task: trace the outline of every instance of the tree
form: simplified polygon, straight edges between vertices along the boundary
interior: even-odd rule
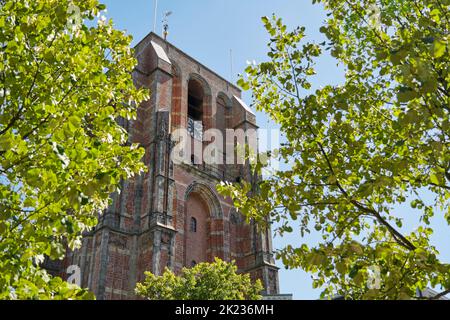
[[[230,263],[225,262],[216,257],[214,263],[200,263],[191,268],[183,268],[180,275],[176,276],[170,269],[166,269],[162,276],[157,276],[149,272],[145,272],[146,278],[142,283],[138,283],[136,287],[136,294],[151,300],[257,300],[261,299],[260,293],[263,289],[260,279],[252,283],[249,274],[236,274],[237,268],[234,262]]]
[[[301,268],[314,275],[313,287],[324,287],[323,297],[337,293],[353,299],[406,299],[415,297],[417,288],[422,289],[429,284],[442,287],[443,291],[435,298],[450,292],[450,265],[439,261],[437,249],[429,242],[433,231],[429,220],[436,214],[443,215],[450,222],[449,196],[450,192],[450,45],[450,0],[403,1],[349,0],[313,0],[324,4],[328,18],[320,29],[327,39],[324,43],[304,42],[305,29],[300,27],[290,32],[279,17],[261,18],[270,36],[268,61],[246,68],[246,75],[238,81],[242,88],[252,90],[255,108],[266,112],[281,128],[287,141],[278,151],[278,157],[291,165],[286,171],[277,171],[259,185],[259,194],[250,194],[251,187],[247,184],[221,184],[221,192],[233,198],[236,206],[250,218],[263,223],[268,218],[279,223],[278,233],[294,232],[293,223],[299,223],[299,235],[303,240],[312,229],[323,237],[317,245],[308,245],[304,239],[299,246],[288,245],[276,253],[287,268]],[[327,85],[314,91],[311,83],[316,59],[327,51],[345,67],[345,82],[339,85]],[[413,233],[402,230],[402,222],[407,215],[420,217]],[[255,164],[253,170],[261,170],[262,164]]]
[[[81,234],[97,224],[97,216],[108,204],[109,194],[117,189],[120,180],[129,178],[144,168],[140,162],[144,150],[127,142],[127,132],[115,121],[120,118],[131,119],[135,113],[135,106],[148,95],[143,91],[135,89],[131,75],[136,62],[130,47],[131,37],[114,29],[112,23],[100,17],[94,26],[89,27],[82,21],[94,19],[105,7],[94,0],[0,0],[0,221],[0,299],[66,299],[93,298],[88,292],[49,275],[39,266],[46,256],[55,259],[64,258],[66,245],[71,249],[79,248]]]

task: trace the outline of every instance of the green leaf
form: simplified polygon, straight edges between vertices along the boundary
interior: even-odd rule
[[[438,176],[435,174],[431,174],[430,177],[430,182],[436,185],[440,185],[440,182]]]
[[[363,250],[360,244],[359,244],[355,242],[354,241],[351,245],[350,243],[350,250],[355,253],[359,255],[362,255],[363,254]]]
[[[435,58],[439,58],[443,56],[445,54],[447,45],[446,43],[440,40],[435,40],[433,43],[433,55]]]
[[[341,275],[345,274],[347,270],[346,265],[344,262],[340,262],[336,263],[336,269]]]
[[[81,123],[81,119],[77,116],[70,116],[68,120],[68,122],[73,133],[79,127]]]
[[[408,88],[400,88],[399,93],[398,91],[397,96],[398,102],[403,103],[408,102],[418,97],[418,95],[415,91]]]
[[[245,79],[240,78],[239,80],[238,78],[237,84],[240,88],[241,87],[244,91],[249,90],[250,86],[251,85],[247,82],[243,80]]]
[[[7,226],[5,222],[1,221],[0,222],[0,234],[2,235],[6,234]]]

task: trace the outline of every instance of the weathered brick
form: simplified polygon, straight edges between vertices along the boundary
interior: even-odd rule
[[[250,272],[251,276],[262,280],[269,294],[278,293],[278,275],[271,253],[271,242],[263,239],[270,238],[270,230],[265,231],[265,237],[245,222],[241,215],[235,212],[231,199],[220,196],[215,189],[219,179],[217,172],[225,172],[226,178],[235,179],[239,174],[248,178],[247,168],[239,165],[220,165],[215,174],[203,166],[171,164],[169,156],[170,133],[177,128],[187,126],[189,83],[195,83],[202,97],[202,119],[204,128],[216,128],[223,132],[226,128],[256,128],[251,114],[240,105],[234,97],[240,97],[242,92],[238,88],[156,35],[151,33],[136,46],[135,50],[139,64],[132,76],[138,86],[145,86],[151,90],[151,98],[138,108],[137,119],[123,124],[130,133],[130,141],[138,143],[147,150],[143,160],[150,171],[129,181],[123,181],[120,194],[112,194],[113,203],[104,214],[95,230],[85,236],[82,249],[68,253],[65,265],[79,263],[82,271],[82,286],[92,289],[99,299],[135,299],[134,290],[136,282],[143,280],[145,270],[160,274],[166,266],[178,273],[182,266],[190,266],[192,262],[212,261],[215,256],[229,261],[235,260],[240,272]],[[191,218],[196,218],[196,232],[190,229]],[[170,62],[163,55],[156,53],[163,50]]]

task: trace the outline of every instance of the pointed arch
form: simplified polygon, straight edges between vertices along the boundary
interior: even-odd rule
[[[203,90],[204,96],[211,97],[212,95],[212,91],[210,86],[206,80],[200,75],[196,73],[190,73],[188,79],[188,83],[192,81],[198,82],[201,86]]]
[[[231,108],[232,106],[232,100],[222,91],[218,93],[216,99],[218,101],[222,101],[223,105],[227,108]]]
[[[215,219],[223,218],[223,212],[217,195],[213,189],[209,186],[195,181],[190,184],[186,190],[185,196],[184,200],[186,201],[191,193],[195,193],[199,195],[205,202],[208,206],[211,217]]]

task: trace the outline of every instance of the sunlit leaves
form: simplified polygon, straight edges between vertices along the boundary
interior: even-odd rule
[[[320,1],[328,12],[328,18],[320,30],[328,39],[320,44],[304,42],[304,27],[289,32],[278,17],[263,17],[263,23],[269,34],[268,61],[247,67],[238,85],[252,90],[256,108],[267,113],[280,127],[288,142],[280,150],[281,161],[289,164],[288,170],[276,172],[260,185],[261,193],[252,193],[247,185],[229,184],[220,186],[218,191],[233,198],[235,204],[242,213],[260,223],[271,218],[277,225],[276,234],[293,233],[307,240],[308,233],[317,232],[323,241],[311,248],[303,244],[295,249],[291,244],[278,251],[277,256],[287,268],[299,267],[313,274],[315,287],[324,287],[323,296],[341,294],[349,298],[378,299],[408,299],[414,297],[417,288],[423,288],[430,284],[449,289],[450,267],[438,260],[438,253],[429,240],[433,230],[429,227],[432,216],[443,213],[450,221],[450,133],[449,126],[450,104],[450,69],[448,37],[450,29],[449,2],[439,0],[419,1],[328,0]],[[329,54],[345,67],[345,82],[340,85],[324,85],[313,92],[310,88],[316,57],[325,53]],[[403,217],[417,215],[419,223],[412,232],[405,233]],[[379,286],[375,288],[370,285],[373,267],[378,271]],[[425,201],[421,196],[426,191],[433,200]]]
[[[44,255],[61,260],[68,245],[72,249],[79,247],[81,234],[95,225],[98,213],[107,207],[110,192],[116,191],[120,180],[129,178],[143,169],[141,161],[143,150],[127,143],[128,138],[125,130],[115,121],[129,119],[135,116],[135,106],[148,96],[144,91],[135,89],[131,75],[136,62],[130,47],[130,37],[113,28],[112,22],[108,21],[90,27],[80,23],[84,20],[92,20],[105,8],[96,1],[43,0],[31,1],[6,0],[1,3],[0,15],[0,125],[0,298],[55,298],[66,299],[93,298],[86,292],[50,276],[38,267]]]
[[[263,287],[260,280],[252,281],[249,274],[237,274],[237,268],[234,262],[228,263],[216,257],[214,263],[200,263],[190,268],[183,268],[180,275],[176,276],[171,270],[166,269],[161,276],[156,276],[150,272],[146,272],[146,278],[142,283],[138,283],[136,287],[136,293],[141,296],[150,300],[255,300],[260,300]]]
[[[433,43],[433,54],[435,58],[439,58],[443,56],[444,55],[446,51],[447,43],[441,40],[435,40]]]

